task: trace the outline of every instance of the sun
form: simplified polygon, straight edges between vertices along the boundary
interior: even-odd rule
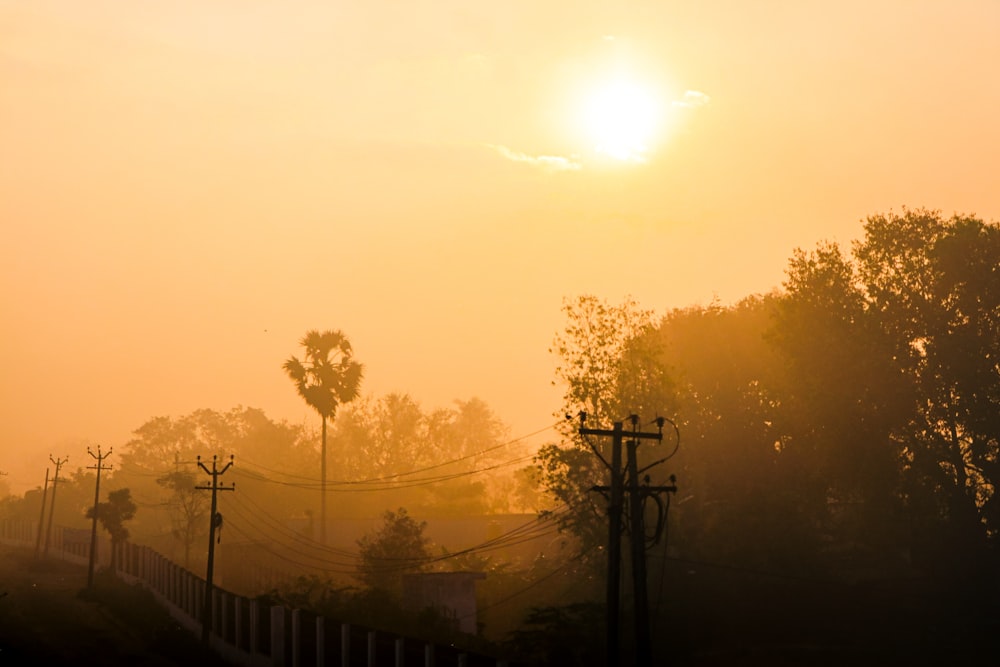
[[[597,152],[614,160],[634,162],[643,162],[662,127],[664,115],[663,105],[654,88],[629,79],[617,79],[597,85],[583,101],[583,125]]]

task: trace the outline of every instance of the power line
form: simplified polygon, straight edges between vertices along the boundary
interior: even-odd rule
[[[390,491],[432,485],[499,469],[533,460],[534,455],[526,455],[503,462],[469,471],[452,473],[430,477],[419,478],[388,484],[379,484],[379,479],[368,480],[332,482],[328,481],[327,485],[329,491],[344,493],[359,491],[364,492]],[[315,481],[309,483],[291,482],[274,479],[251,471],[242,470],[239,474],[264,482],[295,488],[310,489],[320,488],[319,482]],[[330,488],[330,484],[342,486],[349,488]]]
[[[524,587],[490,604],[477,609],[478,613],[501,605],[521,595],[543,583],[554,576],[564,571],[575,562],[579,560],[584,556],[596,550],[596,546],[593,546],[580,552],[575,556],[567,560],[564,564]],[[463,618],[471,617],[470,614]]]
[[[498,450],[552,429],[561,422],[556,422],[522,436],[446,461],[394,474],[355,480],[344,480],[328,481],[328,484],[347,485],[366,484],[384,482],[444,467]],[[242,461],[254,467],[288,477],[305,480],[319,484],[320,480],[316,478],[277,470],[241,457]],[[519,461],[532,459],[534,455],[526,455],[513,460]],[[292,483],[277,482],[290,485]],[[485,468],[481,470],[488,470],[492,468]]]
[[[326,553],[331,557],[338,556],[354,559],[357,554],[326,545],[298,533],[282,525],[279,520],[261,510],[254,504],[255,508],[246,507],[240,502],[235,500],[231,507],[238,517],[244,520],[249,528],[254,530],[273,542],[307,557],[327,562],[334,562],[326,560],[326,556],[314,556],[305,551],[300,551],[299,548],[310,549],[315,552]],[[302,545],[298,548],[290,544],[289,539]],[[266,531],[260,524],[271,530]],[[249,497],[244,494],[244,499]]]
[[[278,545],[297,555],[323,564],[343,567],[356,565],[361,553],[343,550],[321,544],[282,525],[280,521],[255,504],[249,496],[243,495],[240,500],[234,499],[233,511],[248,524],[246,530],[253,530],[269,540],[266,549],[274,554],[273,545]],[[431,564],[445,561],[468,554],[493,551],[533,541],[558,533],[558,526],[554,525],[559,516],[569,511],[566,505],[542,517],[537,517],[509,531],[471,547],[444,554],[418,558],[391,558],[379,559],[387,563],[399,563],[405,570],[415,564]],[[241,500],[248,500],[255,508],[244,507],[240,510]],[[351,559],[349,564],[337,559],[333,555]],[[260,523],[266,524],[272,532],[261,529]],[[315,555],[315,552],[327,552],[331,556]],[[237,531],[252,540],[245,530]],[[311,554],[302,548],[313,550]],[[289,538],[297,544],[288,543]]]

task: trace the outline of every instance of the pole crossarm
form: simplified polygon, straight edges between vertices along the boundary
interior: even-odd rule
[[[662,432],[635,432],[621,431],[622,434],[626,435],[630,438],[663,441],[663,436]],[[580,428],[578,432],[582,435],[591,435],[607,437],[614,437],[615,430],[602,429]]]

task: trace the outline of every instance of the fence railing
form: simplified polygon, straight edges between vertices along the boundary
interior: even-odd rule
[[[211,647],[226,660],[249,667],[420,667],[507,667],[507,662],[482,655],[462,652],[451,646],[437,645],[323,617],[306,610],[270,605],[214,587],[209,639]],[[127,542],[118,545],[116,555],[106,537],[98,536],[97,565],[105,569],[116,563],[115,574],[123,581],[145,587],[181,626],[196,634],[201,633],[206,581],[148,547]],[[53,525],[47,556],[83,565],[89,562],[89,534],[83,542],[77,530]],[[36,520],[0,519],[0,543],[34,549],[38,537]]]

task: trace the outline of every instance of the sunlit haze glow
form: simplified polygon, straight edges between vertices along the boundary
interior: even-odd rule
[[[865,215],[911,205],[1000,218],[996,158],[1000,153],[999,3],[990,0],[797,2],[595,2],[515,0],[505,3],[346,1],[276,2],[0,0],[0,454],[0,471],[15,493],[42,484],[49,454],[70,455],[70,469],[90,464],[85,442],[118,448],[151,417],[251,405],[275,419],[318,425],[281,368],[308,329],[345,331],[366,369],[363,393],[410,392],[427,410],[479,396],[520,436],[550,424],[561,404],[549,347],[562,322],[561,299],[587,293],[618,303],[627,295],[657,312],[777,289],[794,248],[857,238]]]

